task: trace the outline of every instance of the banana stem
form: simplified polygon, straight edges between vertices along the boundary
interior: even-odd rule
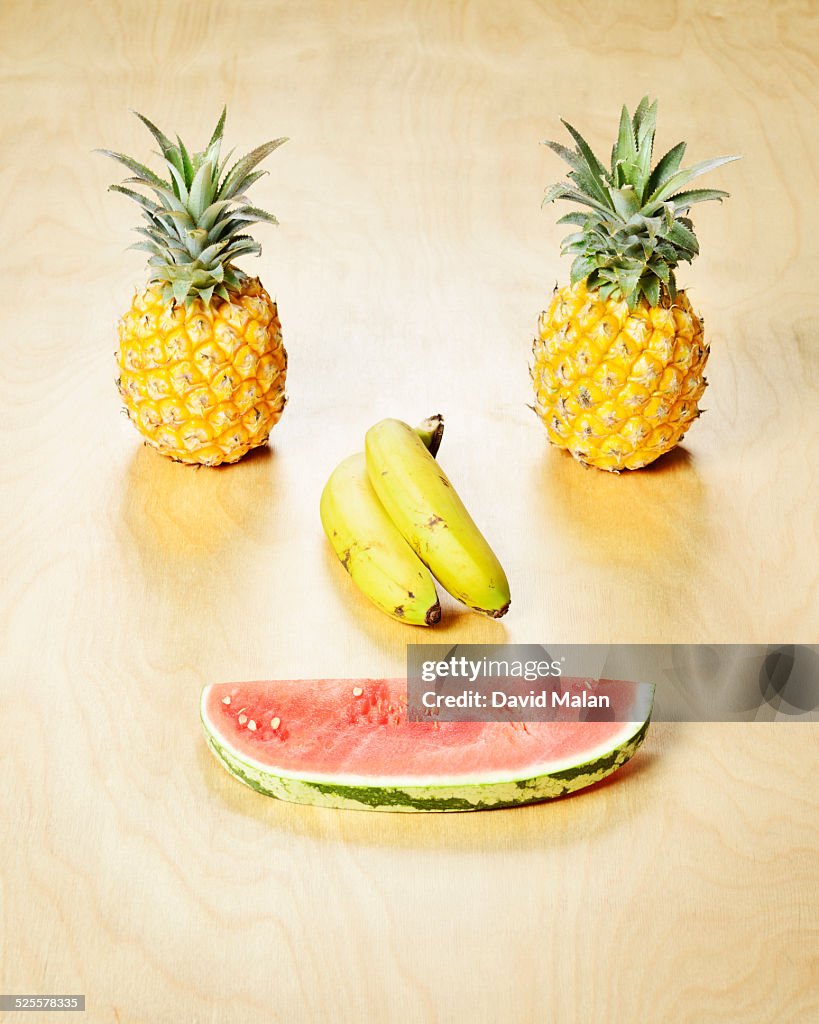
[[[436,414],[427,418],[415,427],[415,429],[425,446],[433,457],[436,456],[440,446],[444,430],[444,417],[440,414]]]

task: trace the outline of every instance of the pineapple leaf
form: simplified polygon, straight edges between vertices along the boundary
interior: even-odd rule
[[[249,223],[263,222],[278,225],[279,223],[275,216],[261,209],[250,206],[244,206],[232,212],[231,216],[238,221],[245,221]]]
[[[669,270],[669,279],[667,283],[667,288],[670,296],[672,300],[676,297],[677,293],[676,278],[673,270]]]
[[[587,239],[585,234],[582,232],[577,232],[567,235],[562,241],[562,245],[566,250],[571,246],[579,245],[585,248]]]
[[[170,186],[166,182],[159,185],[151,185],[152,189],[160,198],[163,204],[169,212],[173,211],[188,214],[187,209],[182,201],[176,195]]]
[[[179,303],[185,302],[188,296],[189,288],[189,283],[182,279],[177,279],[172,282],[172,291],[174,300]]]
[[[597,263],[592,257],[580,255],[573,262],[571,267],[570,276],[571,284],[575,284],[587,277],[596,267]]]
[[[186,232],[186,239],[185,244],[191,256],[198,260],[207,240],[207,232],[203,229],[199,228],[195,228]]]
[[[165,248],[168,253],[172,255],[175,263],[182,265],[190,262],[191,253],[181,245],[177,245],[170,242],[166,244]]]
[[[177,145],[181,160],[181,170],[187,187],[190,188],[194,175],[193,165],[187,149],[181,138],[177,134]]]
[[[184,165],[180,150],[175,144],[167,153],[163,155],[169,170],[175,170],[181,175],[184,181]]]
[[[566,224],[584,227],[588,219],[588,215],[580,211],[573,211],[563,215],[555,222],[558,224]]]
[[[133,228],[133,231],[142,235],[152,240],[161,247],[165,245],[165,237],[158,231],[154,228],[140,226]]]
[[[735,156],[726,156],[703,161],[689,168],[681,170],[672,175],[658,188],[650,195],[646,204],[646,213],[651,213],[654,209],[667,200],[679,189],[695,178],[739,158]]]
[[[201,268],[191,268],[190,277],[191,284],[193,284],[197,289],[210,286],[212,282],[212,277],[209,271]]]
[[[681,142],[668,151],[656,165],[648,179],[643,194],[643,200],[653,193],[664,182],[679,169],[686,149],[686,142]]]
[[[617,275],[617,282],[620,295],[624,297],[630,310],[637,306],[639,299],[639,271],[632,271],[618,270]]]
[[[265,170],[258,170],[248,175],[241,184],[240,189],[231,198],[237,202],[245,201],[245,194],[251,185],[261,178],[270,173]]]
[[[599,200],[605,206],[611,206],[607,191],[600,181],[589,169],[588,165],[579,152],[570,149],[558,143],[545,140],[544,144],[568,163],[573,169],[569,176],[583,191]]]
[[[188,190],[183,175],[180,171],[174,164],[169,162],[167,166],[171,174],[173,190],[178,199],[187,207],[188,199]]]
[[[224,283],[227,288],[238,288],[242,280],[247,276],[238,268],[231,264],[226,264],[225,268]]]
[[[647,95],[643,96],[638,106],[635,110],[632,124],[634,136],[638,143],[647,120],[653,111],[656,119],[656,101],[651,105]]]
[[[560,198],[565,198],[589,207],[602,213],[608,216],[612,211],[591,197],[574,188],[567,182],[562,182],[550,187],[545,194],[541,205],[545,205]]]
[[[242,238],[242,236],[235,236],[230,245],[225,248],[222,253],[223,259],[227,262],[231,261],[241,255],[259,255],[261,251],[261,247],[259,243],[253,240],[248,236],[243,237],[247,240],[236,241],[236,238]]]
[[[194,229],[196,225],[186,208],[181,210],[170,210],[166,211],[166,215],[170,218],[187,232]]]
[[[121,185],[113,184],[109,186],[108,190],[120,193],[130,198],[142,206],[145,212],[154,213],[162,208],[159,205],[142,194]]]
[[[165,257],[165,253],[164,249],[149,241],[142,241],[133,243],[126,248],[129,250],[133,250],[144,251],[160,257]]]
[[[621,114],[617,146],[618,168],[622,171],[625,184],[635,186],[635,171],[637,164],[637,152],[632,124],[627,109],[624,104]]]
[[[575,128],[563,119],[560,119],[576,143],[578,150],[585,160],[591,174],[603,180],[607,180],[607,175],[605,169],[593,152],[590,147]]]
[[[729,197],[729,193],[725,191],[717,189],[693,189],[677,193],[669,197],[669,203],[673,203],[676,211],[682,211],[697,203],[713,200],[721,200]]]
[[[244,187],[246,187],[246,180],[252,170],[271,153],[288,140],[284,138],[278,139],[261,145],[239,160],[228,173],[217,194],[217,198],[231,198]]]
[[[639,212],[631,216],[624,226],[624,231],[630,234],[644,234],[648,239],[652,241],[662,229],[663,223],[662,218],[649,218]]]
[[[622,219],[626,221],[640,211],[640,201],[633,185],[628,184],[619,189],[612,189],[610,195],[616,211]]]
[[[237,232],[246,230],[247,222],[235,219],[231,216],[227,217],[217,221],[208,233],[208,239],[211,244],[224,236],[229,237],[237,237]]]
[[[666,234],[666,239],[671,242],[674,246],[683,251],[695,255],[699,253],[699,246],[695,235],[679,221],[676,221],[672,227]]]
[[[228,240],[221,240],[203,249],[198,258],[204,264],[208,265],[212,264],[219,254],[228,244]]]
[[[146,126],[153,136],[160,148],[163,157],[167,160],[169,151],[173,149],[174,145],[168,137],[154,124],[146,117],[137,111],[131,110],[145,126]]]
[[[227,113],[227,108],[224,106],[207,148],[209,151],[212,147],[221,145]]]
[[[162,233],[164,237],[182,241],[184,240],[184,228],[177,223],[169,212],[161,209],[153,214],[146,210],[143,211],[143,215],[150,224],[157,227]]]
[[[206,208],[198,219],[197,225],[209,231],[220,219],[223,212],[231,206],[232,200],[218,200]]]
[[[207,208],[212,192],[212,164],[206,159],[197,170],[190,189],[188,205],[191,215],[197,222]]]
[[[558,182],[551,186],[545,190],[544,197],[542,201],[542,205],[546,205],[560,198],[570,198],[571,192],[571,188],[567,182]]]
[[[219,158],[215,166],[216,168],[213,177],[215,181],[223,176],[226,167],[232,158],[235,151],[235,146],[222,158]]]
[[[168,183],[159,177],[147,167],[128,156],[127,155],[104,149],[95,150],[121,163],[135,174],[137,180],[154,185],[167,185]]]
[[[636,139],[638,155],[638,183],[641,199],[645,185],[649,176],[656,128],[657,100],[640,113],[640,109],[647,101],[647,97],[644,97],[635,115],[635,121],[634,130]]]
[[[557,142],[549,140],[544,140],[542,144],[551,150],[573,168],[576,169],[580,166],[586,166],[577,152]]]
[[[649,275],[641,278],[641,288],[648,301],[650,306],[655,306],[659,305],[661,288],[661,283],[658,277]]]

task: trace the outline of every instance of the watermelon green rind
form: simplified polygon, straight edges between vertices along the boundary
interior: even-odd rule
[[[209,747],[217,761],[234,777],[258,793],[285,801],[333,808],[401,812],[454,812],[497,809],[545,801],[573,793],[606,778],[628,762],[643,742],[650,723],[650,714],[641,722],[623,723],[623,733],[604,750],[586,752],[579,760],[532,767],[532,774],[518,778],[502,777],[497,773],[481,778],[460,777],[448,779],[383,779],[341,775],[333,776],[296,773],[265,765],[234,749],[224,737],[218,735],[207,714],[206,702],[209,686],[202,693],[201,716]]]

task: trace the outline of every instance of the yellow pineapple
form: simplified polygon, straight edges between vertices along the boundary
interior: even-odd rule
[[[578,228],[563,241],[563,252],[573,255],[570,285],[555,290],[549,309],[540,315],[531,368],[536,410],[545,424],[549,440],[586,464],[613,472],[644,467],[677,445],[700,411],[697,405],[707,384],[703,373],[709,350],[704,340],[702,323],[683,291],[677,289],[674,270],[680,262],[691,262],[699,249],[688,212],[695,203],[728,196],[726,191],[686,187],[696,177],[737,157],[720,157],[681,170],[686,143],[678,143],[651,169],[657,105],[643,98],[632,119],[623,107],[618,138],[613,148],[610,169],[604,167],[578,132],[564,121],[577,147],[573,150],[554,142],[545,143],[571,166],[568,179],[548,189],[543,203],[565,198],[585,208],[562,216],[559,221]]]
[[[146,224],[135,229],[142,237],[134,247],[149,252],[149,285],[136,293],[131,307],[119,323],[119,389],[130,419],[149,444],[163,454],[186,463],[214,466],[237,461],[251,449],[265,443],[284,408],[287,358],[276,306],[257,278],[250,278],[232,263],[238,257],[262,252],[260,245],[245,233],[256,222],[278,223],[272,215],[248,203],[246,191],[264,172],[253,169],[286,139],[279,139],[258,147],[230,167],[220,155],[226,114],[224,110],[206,150],[190,154],[180,139],[175,144],[144,116],[138,115],[157,140],[169,174],[165,180],[130,157],[106,150],[102,151],[129,168],[133,175],[125,184],[110,187],[139,203]],[[155,199],[125,186],[133,184],[147,190]]]

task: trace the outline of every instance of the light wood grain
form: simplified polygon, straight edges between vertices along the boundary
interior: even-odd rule
[[[207,756],[196,716],[200,685],[232,677],[399,674],[412,632],[378,614],[356,593],[325,545],[316,508],[325,476],[378,416],[447,414],[442,462],[506,565],[514,588],[512,612],[496,624],[447,605],[439,641],[815,642],[819,617],[819,381],[816,334],[819,11],[814,3],[706,3],[617,3],[460,3],[8,2],[0,10],[2,368],[0,394],[4,575],[2,597],[0,991],[87,992],[90,1022],[488,1021],[812,1022],[819,1019],[817,727],[813,726],[654,726],[644,752],[610,784],[558,804],[490,815],[409,818],[320,811],[268,802],[232,782]],[[703,255],[684,276],[712,343],[706,413],[679,451],[652,470],[612,479],[551,451],[529,408],[527,365],[533,326],[555,280],[567,277],[553,210],[540,211],[541,189],[562,171],[538,141],[559,134],[559,115],[585,127],[593,144],[605,149],[622,99],[633,105],[645,90],[661,98],[660,146],[688,138],[691,159],[740,152],[744,159],[714,175],[733,198],[697,214]],[[137,254],[124,253],[133,211],[104,189],[117,170],[90,150],[101,145],[145,155],[149,142],[129,106],[202,142],[227,100],[229,145],[288,134],[257,194],[283,226],[264,230],[259,274],[278,299],[291,361],[289,406],[268,450],[224,471],[191,471],[148,452],[119,412],[113,381],[114,323],[143,274]]]

